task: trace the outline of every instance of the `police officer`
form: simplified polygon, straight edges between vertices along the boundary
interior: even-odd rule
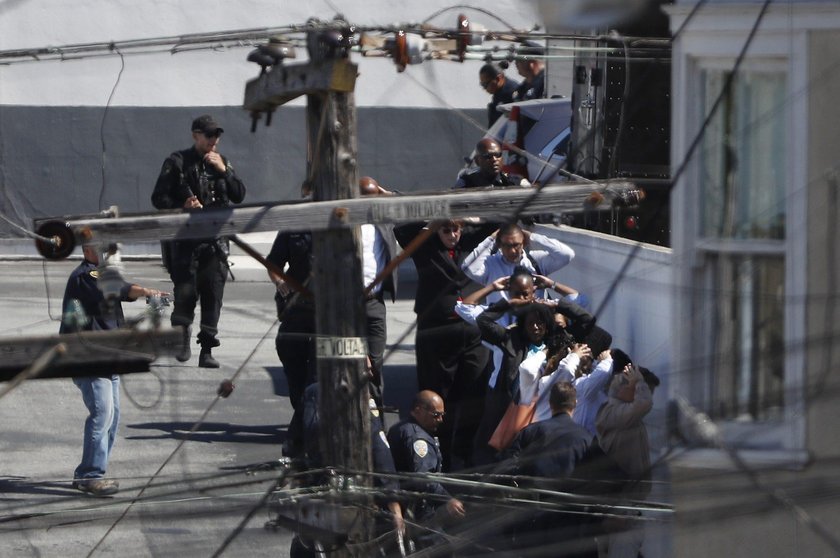
[[[445,413],[443,400],[437,393],[425,389],[417,394],[413,403],[410,419],[398,423],[391,427],[387,435],[396,468],[399,472],[426,473],[439,473],[442,469],[442,457],[440,447],[434,433],[443,421]],[[463,518],[466,512],[463,503],[452,496],[440,483],[433,480],[419,479],[400,483],[402,489],[423,494],[410,507],[416,520],[422,522],[434,521],[444,523]],[[417,541],[423,546],[437,542],[438,537],[420,535]]]
[[[228,206],[232,203],[240,203],[245,197],[245,186],[236,174],[230,161],[217,152],[223,129],[211,115],[201,115],[192,122],[192,134],[194,145],[190,148],[172,153],[164,162],[151,198],[153,206],[159,209],[181,208],[191,210]],[[184,327],[184,350],[175,357],[182,362],[189,360],[191,353],[189,344],[196,303],[200,301],[201,309],[200,330],[197,341],[201,348],[198,366],[218,369],[219,363],[212,357],[211,350],[219,345],[217,328],[227,273],[227,241],[217,238],[172,241],[169,270],[174,286],[174,306],[171,318],[172,325]]]
[[[545,66],[543,60],[545,53],[545,48],[541,45],[533,41],[526,41],[518,52],[522,57],[516,61],[516,67],[518,72],[524,79],[517,89],[515,95],[516,100],[521,101],[544,98],[545,96]]]
[[[283,365],[283,370],[287,380],[289,399],[294,411],[288,430],[287,440],[284,444],[284,455],[290,457],[299,455],[303,449],[303,432],[301,424],[302,400],[305,388],[317,381],[317,373],[315,351],[315,306],[314,299],[295,294],[291,287],[278,275],[268,272],[276,287],[275,299],[280,324],[275,342],[276,352]],[[267,259],[282,270],[288,265],[287,275],[302,285],[309,285],[313,266],[312,235],[310,231],[282,231],[277,234]]]
[[[520,432],[504,455],[506,459],[500,467],[501,471],[511,468],[516,475],[526,475],[521,481],[527,486],[544,487],[548,483],[585,475],[580,469],[586,462],[602,457],[592,449],[598,445],[590,432],[573,421],[572,416],[575,408],[577,393],[572,383],[562,382],[553,385],[548,393],[552,417],[529,425]],[[528,549],[540,548],[549,536],[555,543],[567,543],[559,546],[554,556],[566,558],[579,558],[597,556],[594,534],[598,527],[597,519],[578,514],[560,514],[537,511],[509,530],[512,536],[514,547],[526,554]]]
[[[502,147],[494,138],[484,138],[477,143],[475,150],[476,154],[474,158],[477,167],[461,174],[455,184],[454,189],[465,188],[488,187],[524,186],[530,185],[526,180],[513,178],[502,171]]]

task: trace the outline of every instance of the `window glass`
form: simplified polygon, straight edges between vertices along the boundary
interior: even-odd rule
[[[700,158],[701,236],[708,238],[737,239],[783,239],[785,235],[785,220],[786,144],[787,138],[785,112],[786,74],[778,71],[741,71],[718,107],[704,135]],[[731,72],[720,69],[703,69],[701,73],[703,115],[708,114]]]
[[[784,403],[784,256],[764,256],[721,254],[710,254],[705,269],[712,279],[710,296],[713,301],[709,324],[713,332],[710,365],[715,372],[712,376],[714,400],[710,413],[717,418],[743,420],[763,420],[780,418]]]

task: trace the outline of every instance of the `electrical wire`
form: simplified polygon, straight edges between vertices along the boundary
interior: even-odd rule
[[[481,7],[462,4],[455,4],[457,5],[448,6],[438,10],[422,20],[421,26],[428,23],[433,19],[444,13],[455,10],[467,9],[468,10],[473,10],[488,16],[494,19],[503,25],[507,26],[509,30],[513,31],[517,30],[511,24],[498,16],[495,12]]]
[[[251,508],[233,530],[228,535],[220,546],[213,554],[213,558],[219,557],[227,548],[239,535],[243,530],[247,524],[259,510],[265,505],[268,500],[275,492],[277,484],[272,484],[269,488],[263,495],[258,503]],[[283,473],[277,481],[277,483],[282,483],[286,471]]]
[[[690,154],[689,153],[689,157],[685,158],[687,159],[690,158]],[[766,5],[765,3],[765,6],[770,3],[768,1]],[[695,11],[696,9],[699,6],[695,6]],[[733,75],[735,72],[736,71],[733,71]],[[700,3],[702,4],[702,0]],[[705,124],[704,122],[704,126],[705,128]],[[676,183],[676,180],[675,181]]]
[[[285,26],[229,30],[173,36],[163,36],[117,41],[81,43],[31,48],[0,50],[0,65],[55,61],[68,61],[116,55],[175,54],[198,50],[216,50],[249,47],[277,36],[285,36],[287,40],[302,42],[291,35],[320,31],[341,30],[349,23],[338,21],[310,21],[304,24],[292,24]],[[637,37],[615,33],[608,35],[597,35],[570,33],[538,33],[534,31],[517,31],[512,29],[501,31],[487,30],[471,31],[470,35],[479,35],[494,40],[519,41],[553,39],[575,41],[581,40],[596,41],[607,39],[623,38],[635,44],[643,42],[653,45],[668,43],[666,38]],[[434,28],[423,22],[398,25],[353,26],[356,33],[363,34],[408,32],[425,36],[461,36],[462,30],[452,28]],[[480,7],[470,6],[469,9],[477,11],[498,20],[505,25],[510,26],[490,11]]]
[[[96,544],[87,555],[90,558],[113,531],[126,516],[137,498],[141,497],[154,479],[168,464],[180,450],[188,439],[190,434],[194,433],[203,422],[221,398],[221,395],[217,395],[203,413],[193,426],[188,434],[181,440],[170,454],[159,467],[147,484],[143,487],[135,498],[128,504],[123,512],[102,536]],[[239,367],[231,378],[231,382],[234,382],[242,372],[247,364],[253,357],[259,348],[278,323],[276,319],[255,346],[254,348]]]
[[[139,409],[147,410],[151,410],[159,407],[163,401],[165,392],[165,382],[159,373],[154,370],[149,370],[149,373],[157,380],[158,388],[158,392],[156,398],[152,403],[146,404],[140,403],[138,399],[132,393],[129,387],[128,376],[121,378],[121,384],[123,389],[123,393],[130,403]]]
[[[48,278],[47,277],[47,261],[45,258],[42,262],[42,273],[44,281],[45,293],[46,300],[47,304],[47,313],[51,321],[61,321],[62,317],[60,314],[58,317],[52,315],[51,300]]]
[[[4,221],[9,225],[23,234],[24,236],[47,243],[54,244],[54,239],[43,236],[33,232],[18,224],[9,219],[7,216],[0,212],[0,218]]]
[[[106,188],[106,153],[105,130],[105,125],[110,106],[122,76],[125,66],[125,58],[118,48],[114,45],[113,50],[120,56],[120,68],[104,108],[101,120],[100,127],[101,161],[101,187],[98,200],[98,207],[99,211],[103,211],[103,199]]]

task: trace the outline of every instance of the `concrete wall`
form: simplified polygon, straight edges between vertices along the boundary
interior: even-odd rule
[[[553,275],[553,279],[578,289],[591,300],[591,312],[596,313],[597,323],[613,335],[613,347],[623,349],[640,365],[648,368],[658,375],[663,384],[654,393],[654,409],[646,420],[651,440],[657,451],[664,445],[665,412],[668,399],[668,379],[671,372],[672,256],[671,249],[636,243],[608,235],[566,227],[541,226],[538,231],[566,243],[575,250],[575,258],[570,264]],[[629,262],[622,276],[618,272]]]
[[[151,211],[150,196],[164,158],[173,151],[191,146],[190,124],[193,117],[206,111],[216,115],[226,130],[218,151],[229,157],[248,188],[246,203],[259,203],[298,198],[300,185],[305,176],[305,108],[293,106],[276,111],[271,127],[260,126],[252,135],[248,115],[240,107],[110,107],[106,113],[100,107],[37,107],[0,105],[0,192],[0,211],[23,222],[30,218],[95,212],[114,204],[126,212]],[[381,183],[402,191],[451,188],[462,162],[482,133],[448,110],[427,108],[362,107],[358,108],[358,172],[376,177]],[[465,113],[476,120],[485,115],[480,108]]]
[[[36,61],[0,66],[0,212],[27,228],[32,218],[94,212],[116,203],[125,212],[150,210],[149,196],[164,156],[190,145],[189,123],[196,115],[209,111],[218,117],[227,129],[219,151],[230,157],[250,190],[245,202],[254,203],[297,198],[305,170],[304,99],[297,100],[275,112],[272,126],[249,134],[250,120],[241,108],[245,82],[258,74],[257,66],[245,60],[252,45],[212,50],[116,54],[63,61]],[[479,60],[463,62],[429,61],[398,73],[391,59],[353,57],[360,70],[356,91],[360,173],[374,176],[387,186],[405,191],[448,188],[485,127],[488,96],[478,85]],[[305,23],[308,18],[332,19],[337,6],[334,2],[280,3],[273,0],[207,1],[200,4],[155,0],[139,3],[122,0],[81,0],[69,3],[58,0],[0,1],[0,49],[5,50],[174,36],[192,33],[273,27]],[[376,0],[348,2],[338,6],[349,21],[361,26],[388,26],[408,22],[454,27],[459,12],[465,12],[475,24],[491,29],[531,28],[539,21],[529,7],[515,0],[494,0],[491,16],[469,9],[444,10],[451,4],[437,0],[424,3]],[[0,221],[0,239],[21,235]]]
[[[840,305],[837,298],[840,287],[840,165],[837,148],[840,143],[840,131],[836,125],[840,115],[837,100],[840,95],[840,72],[837,67],[840,56],[840,31],[814,32],[810,39],[810,75],[820,77],[809,90],[809,127],[808,228],[807,303],[806,307],[807,339],[816,341],[807,344],[806,365],[809,386],[814,394],[809,410],[808,448],[820,457],[834,456],[840,439],[834,426],[840,421],[840,408],[836,403],[840,380],[835,372],[840,366]]]

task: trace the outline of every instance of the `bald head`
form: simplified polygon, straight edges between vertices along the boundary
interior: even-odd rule
[[[444,404],[442,399],[436,392],[429,390],[422,390],[415,397],[411,414],[417,423],[425,430],[430,433],[434,433],[443,421],[444,415]]]
[[[436,400],[442,400],[440,396],[435,392],[431,390],[424,390],[417,393],[413,403],[413,407],[421,406],[425,405],[426,406],[432,405]]]
[[[377,181],[371,177],[365,176],[359,179],[359,185],[360,195],[364,196],[377,195],[380,193],[380,187]]]
[[[482,173],[489,177],[494,177],[501,171],[502,163],[502,148],[498,141],[492,138],[484,138],[476,144],[476,151],[475,160]]]
[[[477,153],[484,153],[496,151],[500,151],[501,147],[499,143],[495,139],[491,138],[483,138],[477,143],[476,148]]]

